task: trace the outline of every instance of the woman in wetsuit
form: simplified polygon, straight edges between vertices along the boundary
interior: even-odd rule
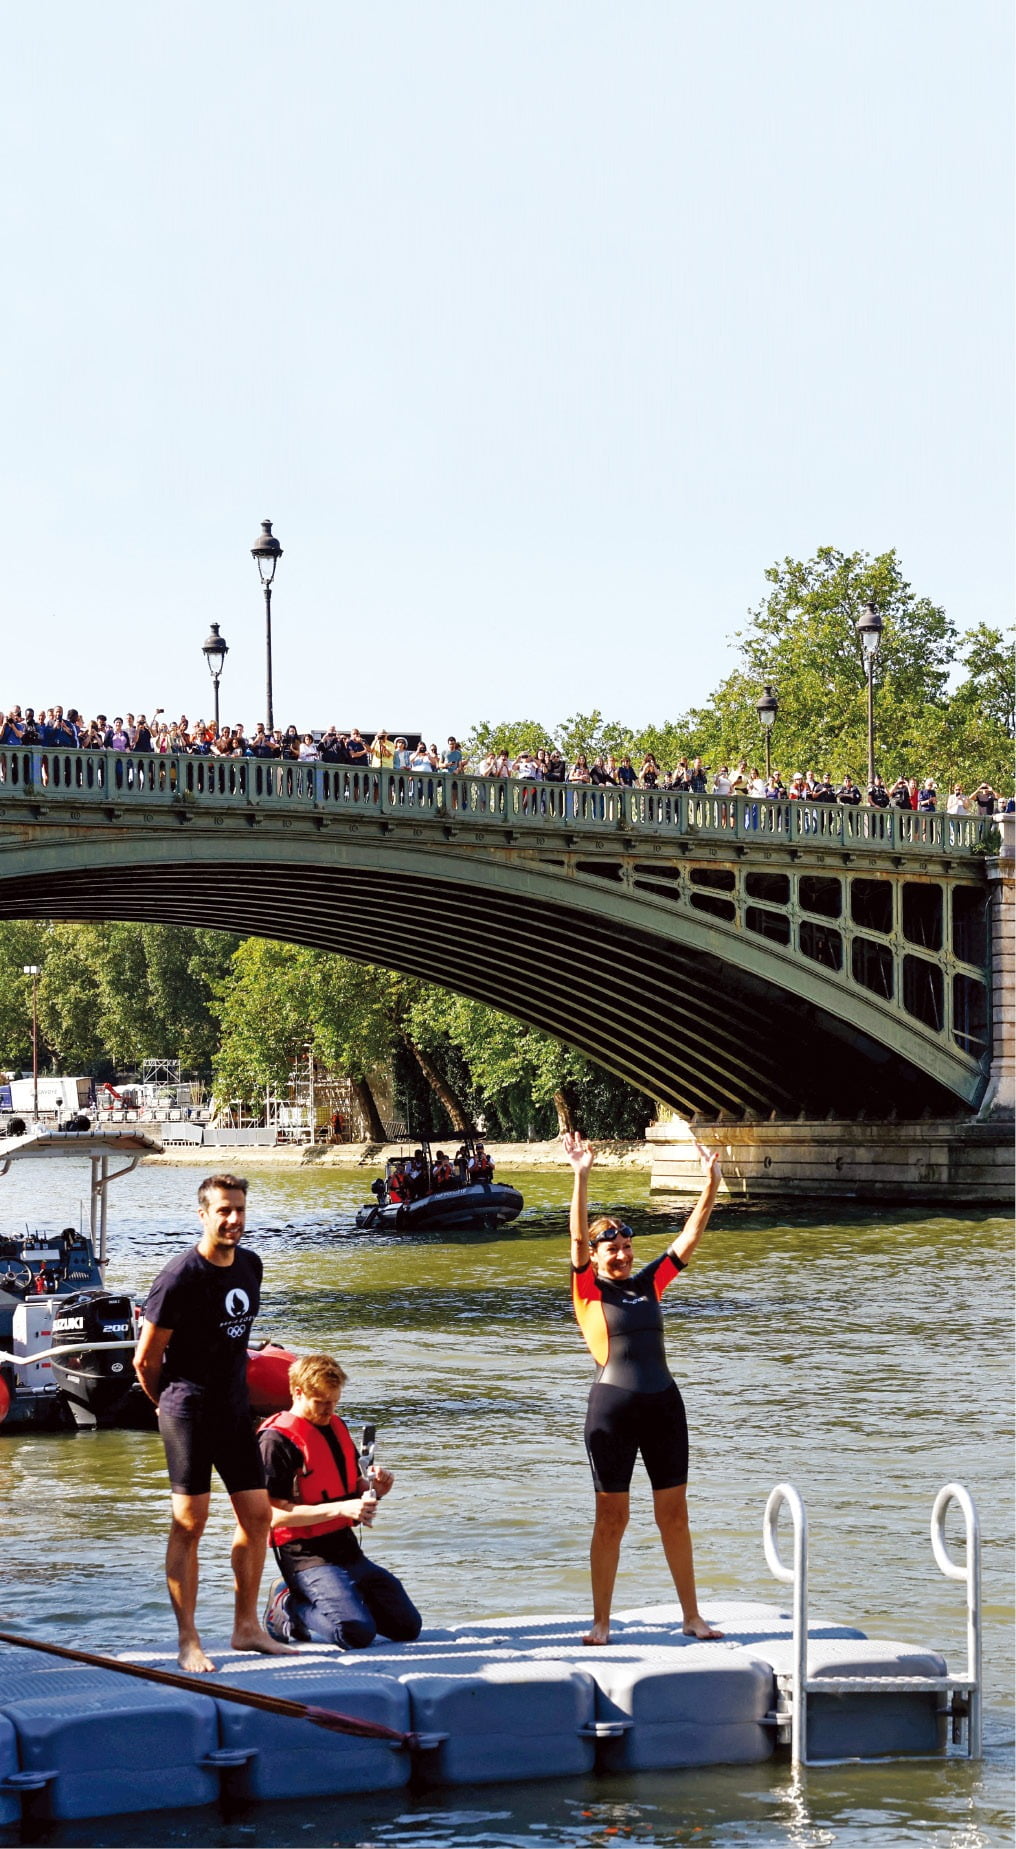
[[[720,1637],[698,1611],[686,1499],[688,1440],[683,1400],[666,1364],[661,1294],[686,1265],[708,1223],[720,1182],[719,1156],[700,1149],[706,1179],[701,1196],[668,1251],[635,1274],[631,1228],[611,1215],[587,1222],[588,1175],[595,1158],[594,1148],[576,1133],[564,1137],[564,1152],[575,1173],[570,1216],[573,1304],[582,1333],[598,1367],[589,1398],[584,1436],[596,1490],[596,1509],[590,1556],[594,1617],[584,1642],[594,1646],[609,1642],[610,1611],[622,1537],[628,1521],[630,1484],[636,1455],[640,1451],[652,1484],[655,1518],[682,1610],[684,1634],[704,1640]]]

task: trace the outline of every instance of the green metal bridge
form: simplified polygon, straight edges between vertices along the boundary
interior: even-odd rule
[[[990,1041],[990,939],[982,821],[970,817],[423,773],[362,771],[320,763],[10,749],[0,751],[0,917],[199,924],[310,945],[429,979],[501,1009],[570,1043],[685,1116],[969,1116],[986,1086]]]

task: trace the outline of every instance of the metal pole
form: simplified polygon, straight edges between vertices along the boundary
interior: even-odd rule
[[[96,1258],[97,1265],[104,1274],[107,1261],[107,1225],[108,1203],[107,1198],[109,1179],[108,1169],[109,1157],[103,1153],[100,1168],[99,1236]]]
[[[271,620],[271,584],[266,580],[263,585],[266,611],[266,658],[267,678],[266,683],[267,705],[266,729],[270,735],[274,730]]]
[[[38,976],[36,972],[33,976],[33,1024],[32,1028],[33,1046],[33,1116],[37,1122],[39,1109],[38,1098],[38,1011],[37,1007],[38,989]]]
[[[873,786],[875,778],[873,680],[874,660],[874,653],[868,656],[867,667],[867,726],[868,748],[868,789]]]
[[[216,737],[218,737],[220,726],[219,683],[219,674],[213,675],[214,702],[214,721]]]
[[[765,731],[766,774],[767,784],[771,777],[771,728],[767,727]]]

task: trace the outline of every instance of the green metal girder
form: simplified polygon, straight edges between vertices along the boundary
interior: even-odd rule
[[[323,827],[316,813],[272,814],[256,827],[245,812],[205,810],[182,823],[171,809],[117,813],[78,798],[80,821],[59,812],[23,824],[0,820],[0,915],[139,919],[215,926],[309,943],[435,980],[545,1028],[682,1111],[790,1113],[828,1095],[831,1081],[873,1103],[906,1085],[940,1110],[976,1106],[985,1082],[981,1067],[907,1014],[795,953],[617,882],[603,882],[561,868],[562,841],[547,828],[541,853],[530,835],[521,846],[507,829],[479,831],[416,816],[397,823],[370,818]],[[722,851],[715,844],[668,843],[668,860],[687,866]],[[628,864],[616,833],[599,849],[583,838],[578,857]],[[968,860],[959,871],[968,883],[983,871]],[[867,857],[861,872],[878,870]]]

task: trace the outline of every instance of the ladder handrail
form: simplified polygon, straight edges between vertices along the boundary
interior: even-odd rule
[[[773,1487],[768,1499],[763,1520],[763,1540],[766,1560],[775,1578],[793,1586],[793,1690],[791,1722],[792,1726],[792,1759],[795,1764],[806,1763],[808,1604],[808,1535],[806,1510],[799,1492],[788,1482]],[[787,1568],[779,1552],[777,1528],[780,1513],[784,1505],[789,1510],[793,1527],[793,1567]]]
[[[933,1505],[930,1528],[931,1544],[936,1563],[947,1578],[965,1582],[967,1609],[967,1679],[970,1685],[968,1724],[968,1752],[970,1757],[979,1758],[982,1752],[982,1731],[981,1554],[979,1515],[973,1498],[965,1487],[951,1482],[940,1489]],[[961,1566],[948,1552],[945,1533],[945,1513],[954,1501],[963,1513],[965,1528],[965,1561]]]
[[[791,1751],[794,1765],[807,1765],[807,1703],[809,1691],[821,1687],[832,1693],[869,1682],[875,1693],[880,1682],[888,1686],[901,1678],[823,1678],[811,1684],[808,1673],[808,1537],[807,1514],[800,1494],[792,1484],[780,1483],[769,1493],[763,1520],[763,1539],[766,1562],[777,1581],[793,1585],[793,1664],[790,1689]],[[954,1483],[943,1486],[935,1499],[931,1519],[931,1543],[935,1560],[946,1577],[965,1582],[967,1599],[967,1677],[914,1678],[914,1686],[965,1689],[967,1697],[967,1756],[978,1759],[982,1755],[981,1650],[981,1558],[979,1516],[972,1496],[964,1486]],[[953,1560],[946,1547],[945,1514],[954,1500],[964,1515],[966,1555],[963,1565]],[[787,1507],[793,1524],[793,1566],[787,1567],[779,1551],[778,1523],[782,1508]]]

